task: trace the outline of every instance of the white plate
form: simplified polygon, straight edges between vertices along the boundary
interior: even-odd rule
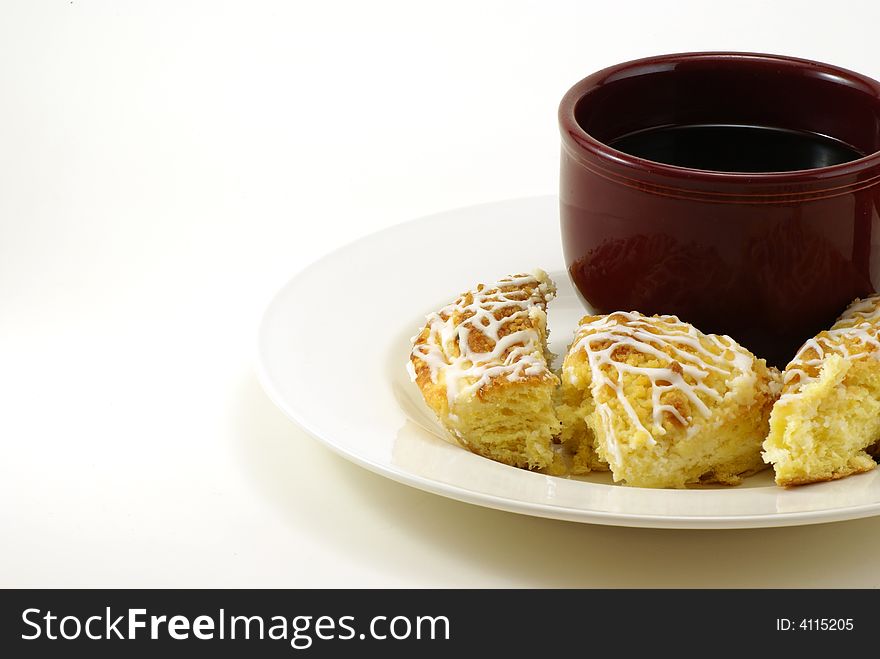
[[[583,311],[564,270],[559,238],[557,200],[553,197],[537,197],[465,208],[409,222],[359,240],[327,256],[300,273],[279,292],[265,312],[259,334],[259,366],[261,382],[273,402],[321,442],[357,464],[402,483],[462,501],[525,514],[583,522],[629,526],[679,528],[737,528],[811,524],[880,514],[880,471],[790,490],[775,487],[769,470],[752,477],[735,489],[653,490],[613,485],[608,475],[571,479],[528,472],[490,461],[449,443],[405,371],[411,336],[417,333],[426,313],[447,303],[476,283],[539,267],[549,271],[560,291],[549,310],[552,350],[562,354]]]

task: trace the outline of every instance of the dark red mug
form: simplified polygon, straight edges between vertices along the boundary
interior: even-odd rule
[[[595,311],[635,310],[648,314],[673,314],[707,332],[728,334],[773,365],[784,366],[805,340],[828,326],[854,298],[874,294],[880,281],[880,82],[832,65],[784,56],[744,53],[685,53],[646,58],[606,68],[576,83],[561,100],[559,117],[562,139],[560,202],[562,240],[568,273],[586,303]],[[863,155],[843,164],[780,172],[729,172],[670,165],[634,156],[607,145],[623,136],[656,127],[698,125],[761,126],[833,137]]]

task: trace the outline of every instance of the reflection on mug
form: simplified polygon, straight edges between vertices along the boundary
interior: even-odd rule
[[[867,263],[841,253],[839,246],[795,215],[747,238],[731,264],[709,245],[681,241],[665,233],[643,234],[605,240],[572,263],[569,270],[572,280],[593,308],[601,313],[636,310],[646,314],[672,314],[708,333],[728,334],[772,365],[784,367],[804,341],[829,326],[853,299],[874,294]]]
[[[796,217],[775,224],[766,231],[751,238],[745,245],[747,270],[752,279],[749,287],[759,299],[758,307],[780,335],[787,337],[789,357],[793,356],[799,346],[807,339],[830,326],[853,299],[875,293],[866,268],[861,270],[855,260],[842,254],[839,248],[826,237],[818,233],[806,223]]]
[[[683,243],[666,234],[637,234],[623,238],[607,239],[571,265],[569,272],[579,290],[588,292],[587,300],[594,308],[605,313],[617,310],[636,310],[646,314],[672,314],[707,331],[713,331],[715,322],[707,321],[705,310],[714,309],[717,298],[729,299],[738,297],[734,271],[713,248],[699,245],[694,242]]]

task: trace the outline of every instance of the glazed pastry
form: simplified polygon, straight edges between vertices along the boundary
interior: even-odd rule
[[[779,384],[779,373],[728,337],[704,334],[673,316],[645,316],[635,312],[618,312],[605,316],[587,316],[582,319],[563,364],[561,398],[558,413],[563,425],[562,439],[574,455],[573,471],[579,473],[610,468],[614,479],[632,486],[681,488],[689,484],[711,482],[736,485],[744,476],[763,468],[760,446],[767,433],[769,415]]]
[[[534,469],[548,467],[554,461],[553,438],[560,432],[552,398],[559,381],[549,368],[553,356],[547,350],[547,304],[555,295],[555,286],[546,273],[539,270],[531,274],[514,275],[464,293],[453,303],[428,316],[426,325],[414,339],[408,367],[411,377],[420,389],[427,404],[458,443],[477,454],[513,466]]]
[[[783,372],[783,391],[770,416],[770,432],[764,443],[764,460],[773,465],[777,484],[788,486],[831,480],[874,469],[876,464],[872,457],[880,440],[880,312],[880,295],[853,302],[832,327],[806,342]]]

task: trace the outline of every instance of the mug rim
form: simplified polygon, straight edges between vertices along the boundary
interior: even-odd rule
[[[880,100],[880,82],[863,74],[841,67],[813,60],[784,55],[750,52],[728,51],[696,51],[658,55],[632,60],[613,65],[595,72],[577,82],[567,90],[559,105],[558,118],[564,145],[599,165],[605,165],[635,173],[641,171],[673,180],[709,183],[743,185],[813,183],[821,185],[836,182],[841,178],[851,179],[880,166],[880,149],[857,159],[834,165],[807,169],[773,172],[733,172],[701,169],[668,164],[635,156],[616,149],[595,138],[581,127],[575,113],[578,104],[587,93],[604,83],[627,77],[639,69],[658,68],[684,62],[703,61],[736,62],[775,62],[788,65],[799,65],[811,68],[830,77],[834,82],[859,88]]]

